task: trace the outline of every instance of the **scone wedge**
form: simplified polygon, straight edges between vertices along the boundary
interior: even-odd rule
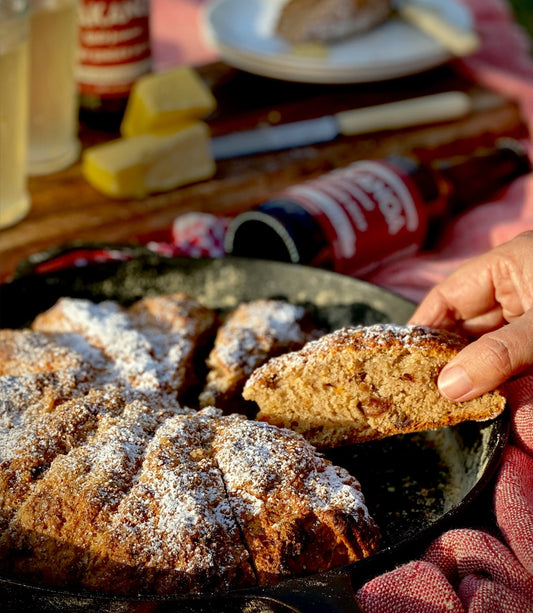
[[[307,344],[300,350],[273,359],[252,373],[243,390],[243,397],[259,404],[257,419],[296,430],[319,449],[374,440],[398,434],[434,429],[470,420],[489,420],[503,412],[506,400],[500,391],[491,392],[472,400],[458,403],[447,400],[439,393],[436,382],[440,369],[467,344],[466,339],[450,332],[418,326],[403,326],[388,324],[379,324],[371,326],[344,327]]]
[[[207,359],[208,374],[206,383],[199,397],[200,407],[216,406],[226,412],[246,413],[248,408],[242,398],[242,389],[251,372],[271,358],[284,353],[302,348],[308,341],[319,338],[324,332],[318,329],[304,308],[281,300],[271,299],[258,299],[248,302],[241,303],[236,309],[229,312],[225,320],[217,332],[213,347]]]

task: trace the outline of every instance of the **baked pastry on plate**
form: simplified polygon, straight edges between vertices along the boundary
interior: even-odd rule
[[[328,43],[367,31],[379,24],[389,17],[391,10],[391,0],[289,0],[282,8],[276,24],[276,33],[291,44],[314,42]]]

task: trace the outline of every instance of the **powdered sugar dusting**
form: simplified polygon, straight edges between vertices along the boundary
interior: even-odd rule
[[[69,343],[90,360],[94,358],[90,352],[101,351],[107,361],[107,371],[115,381],[144,392],[163,391],[178,393],[185,385],[185,369],[195,348],[194,343],[197,339],[198,325],[194,318],[187,319],[189,305],[182,301],[183,314],[173,324],[165,319],[164,305],[158,305],[162,314],[150,318],[149,313],[133,312],[112,301],[97,303],[82,299],[62,298],[52,309],[37,318],[34,327],[39,330],[51,333],[71,333]],[[168,297],[168,308],[175,306]],[[196,302],[187,296],[188,302]]]
[[[351,329],[346,327],[344,333],[349,334],[351,331],[356,330],[361,333],[362,343],[385,345],[395,340],[400,342],[405,348],[419,347],[429,341],[439,338],[439,334],[432,328],[422,326],[406,325],[401,325],[386,323],[382,323],[364,327],[360,326]]]
[[[419,353],[441,351],[448,354],[461,348],[465,345],[466,341],[459,336],[450,332],[422,326],[403,325],[382,323],[366,326],[347,326],[334,331],[309,342],[300,350],[289,352],[270,360],[268,364],[254,370],[247,382],[245,388],[245,398],[248,390],[264,377],[267,372],[290,373],[298,372],[310,358],[327,355],[334,348],[352,348],[360,350],[387,352],[396,352],[401,351],[410,352],[415,351]]]
[[[167,416],[184,410],[176,404],[160,409],[151,410],[140,399],[130,402],[117,391],[94,390],[82,397],[60,404],[53,412],[45,414],[23,427],[14,428],[2,446],[3,462],[0,474],[1,514],[2,519],[9,518],[21,503],[26,508],[35,504],[30,496],[29,502],[24,502],[24,495],[36,489],[33,495],[38,502],[43,491],[55,493],[55,502],[71,508],[73,498],[89,503],[95,508],[112,508],[121,492],[127,487],[128,480],[134,477],[145,447],[159,422]],[[76,489],[74,493],[68,488],[68,484]],[[68,527],[71,538],[73,531]]]
[[[132,328],[127,315],[117,303],[107,302],[96,304],[86,300],[63,298],[60,303],[61,312],[66,321],[63,325],[68,329],[82,333],[94,345],[102,349],[108,357],[112,359],[116,370],[121,379],[130,381],[134,386],[150,390],[157,388],[160,383],[160,375],[164,375],[164,371],[151,355],[152,346],[147,338]]]
[[[17,375],[25,375],[31,372],[44,372],[61,369],[72,369],[81,367],[81,361],[79,352],[73,351],[63,344],[55,342],[51,336],[34,332],[27,329],[19,330],[5,329],[0,331],[0,353],[1,357],[0,364],[0,376],[4,374]]]
[[[237,569],[247,563],[247,553],[240,541],[239,533],[225,491],[221,475],[209,452],[210,416],[198,414],[190,418],[175,417],[167,420],[158,430],[148,446],[144,463],[137,482],[122,502],[112,519],[109,538],[119,543],[119,558],[133,556],[144,566],[171,569],[186,573],[190,582],[188,588],[202,589],[201,580],[205,580],[214,569],[227,584]]]
[[[247,377],[258,367],[272,357],[301,347],[308,341],[320,334],[310,320],[304,308],[281,300],[258,299],[253,301],[242,303],[239,307],[228,314],[223,324],[218,330],[214,345],[207,360],[209,370],[206,384],[199,398],[202,407],[214,404],[227,412],[234,411],[243,412],[241,392]]]
[[[281,491],[287,496],[287,492],[301,500],[313,512],[330,510],[345,513],[357,513],[364,511],[368,516],[358,481],[343,469],[334,466],[317,453],[315,449],[300,436],[292,431],[260,422],[251,422],[235,415],[221,418],[217,431],[217,436],[213,444],[216,451],[216,456],[234,504],[243,506],[239,514],[255,515]]]
[[[429,327],[386,323],[380,323],[368,326],[350,326],[342,328],[324,336],[316,342],[312,349],[319,349],[330,344],[339,343],[351,344],[360,347],[366,346],[371,347],[378,346],[383,349],[391,345],[398,346],[399,344],[406,349],[420,348],[429,342],[442,342],[441,333]]]
[[[253,302],[241,305],[231,316],[225,325],[222,340],[216,345],[217,359],[226,365],[233,365],[242,369],[249,374],[269,353],[275,345],[283,347],[289,347],[302,344],[311,337],[302,330],[301,321],[306,315],[304,308],[281,301],[258,300]]]
[[[65,370],[56,372],[28,374],[23,376],[4,375],[0,380],[0,441],[3,435],[8,435],[11,428],[22,423],[26,423],[42,413],[45,413],[53,408],[58,398],[70,397],[81,383],[78,371]]]

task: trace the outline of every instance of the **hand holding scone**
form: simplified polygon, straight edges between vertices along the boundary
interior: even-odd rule
[[[468,400],[495,388],[509,378],[533,363],[533,230],[522,234],[461,266],[445,280],[432,289],[418,307],[408,323],[458,330],[477,339],[466,347],[442,370],[438,382],[441,393],[452,400]]]

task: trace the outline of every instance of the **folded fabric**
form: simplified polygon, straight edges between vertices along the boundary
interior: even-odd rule
[[[501,534],[533,581],[533,366],[525,374],[506,384],[506,393],[511,413],[511,444],[506,448],[494,491],[494,509]],[[533,607],[533,591],[530,605]]]
[[[373,580],[360,589],[357,595],[360,607],[366,612],[381,613],[436,613],[444,612],[455,613],[464,613],[464,609],[458,596],[443,573],[433,564],[423,561],[413,561],[386,575]]]
[[[528,574],[516,559],[511,551],[495,537],[485,532],[467,529],[458,529],[447,532],[433,542],[422,560],[410,562],[389,573],[372,580],[360,589],[357,594],[359,605],[365,613],[452,613],[531,612],[533,604],[533,576]]]

